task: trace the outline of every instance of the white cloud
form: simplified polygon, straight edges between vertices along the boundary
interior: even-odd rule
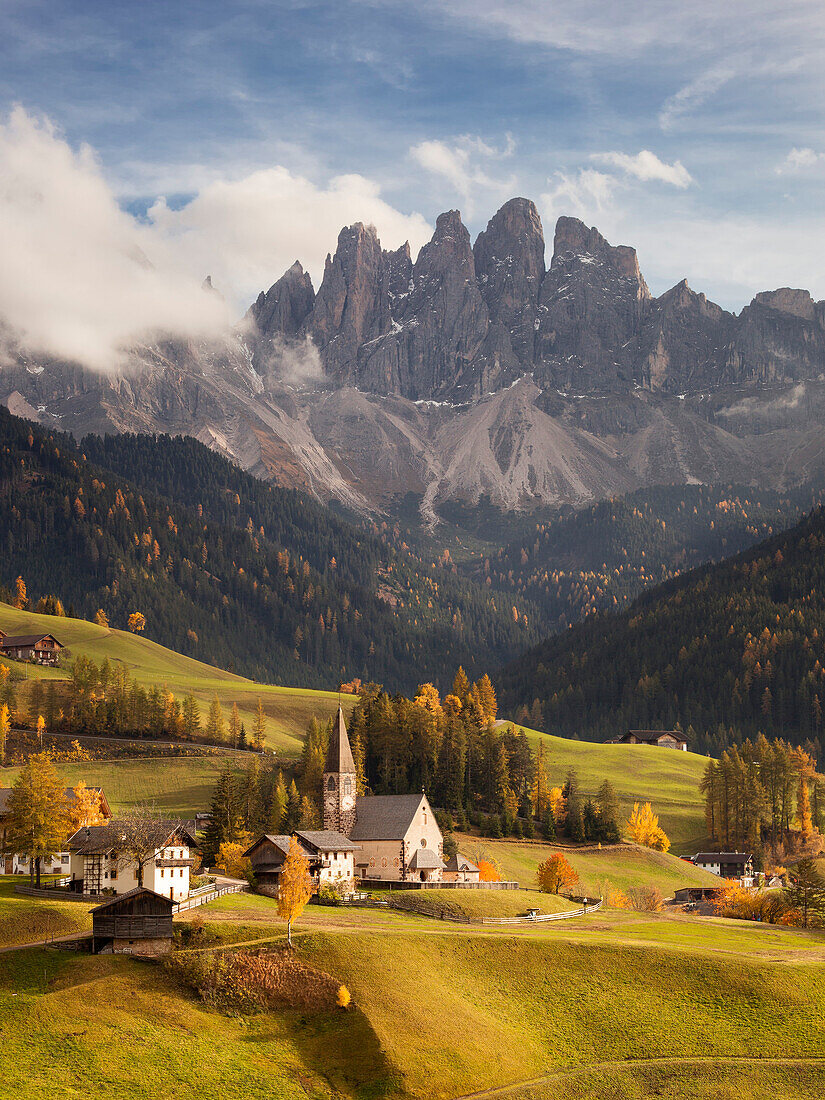
[[[278,278],[297,258],[311,273],[316,289],[322,275],[325,255],[333,248],[341,228],[358,220],[375,226],[384,247],[394,248],[409,240],[413,254],[429,239],[432,230],[421,214],[404,215],[383,200],[377,183],[357,174],[337,176],[324,188],[280,166],[256,171],[239,180],[217,180],[206,184],[195,198],[180,209],[171,209],[162,198],[148,210],[152,226],[168,243],[173,241],[190,265],[211,273],[217,286],[241,304]]]
[[[513,175],[502,179],[490,174],[489,165],[512,156],[516,145],[508,134],[504,149],[497,149],[477,137],[465,135],[456,139],[450,144],[440,140],[423,141],[410,149],[410,155],[415,162],[431,174],[446,180],[463,201],[466,215],[472,215],[481,192],[486,200],[491,201],[509,196],[516,188],[516,181]]]
[[[550,189],[540,195],[540,203],[548,223],[553,224],[560,215],[573,215],[592,224],[595,219],[605,213],[611,206],[617,182],[613,176],[593,169],[582,169],[574,173],[557,172],[550,182]]]
[[[820,153],[809,147],[797,148],[793,147],[776,169],[777,174],[792,174],[812,168],[825,161],[825,153]]]
[[[121,351],[130,341],[168,330],[184,335],[215,334],[230,320],[220,300],[201,291],[201,279],[183,271],[163,242],[120,209],[102,177],[96,158],[88,146],[74,152],[47,122],[35,119],[18,107],[0,127],[0,239],[3,243],[0,270],[0,318],[8,322],[27,351],[76,360],[99,370],[116,366]]]
[[[684,117],[690,115],[710,99],[737,74],[736,68],[730,64],[726,63],[709,69],[690,81],[667,99],[660,110],[658,118],[661,128],[666,131],[671,129]]]
[[[680,189],[688,187],[693,181],[690,174],[680,161],[669,164],[663,161],[649,150],[642,150],[636,156],[617,152],[609,152],[592,155],[591,159],[603,164],[611,165],[642,181],[658,181],[670,184]]]
[[[127,347],[162,334],[210,338],[223,333],[258,291],[268,286],[298,257],[318,281],[326,254],[342,226],[357,220],[374,223],[389,248],[409,239],[414,250],[430,237],[430,228],[420,215],[405,216],[381,199],[377,184],[359,175],[339,176],[323,188],[280,167],[254,172],[243,179],[206,182],[194,199],[178,210],[159,200],[144,223],[121,210],[93,152],[87,146],[75,151],[50,124],[16,108],[0,127],[0,329],[5,321],[23,349],[32,354],[64,358],[101,370],[117,368]],[[207,272],[236,308],[231,308],[217,295],[204,293],[200,286]]]

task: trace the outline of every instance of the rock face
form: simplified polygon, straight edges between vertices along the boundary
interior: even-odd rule
[[[625,246],[613,247],[594,229],[589,229],[576,218],[560,218],[556,227],[553,258],[541,288],[536,348],[539,371],[537,377],[546,385],[581,393],[618,387],[625,388],[634,381],[632,346],[649,312],[650,294],[639,269],[635,251]]]
[[[804,291],[785,288],[759,294],[738,316],[725,311],[682,282],[653,300],[632,247],[611,245],[598,231],[573,218],[559,218],[548,269],[540,215],[530,200],[515,197],[496,213],[473,245],[457,210],[440,215],[432,239],[413,262],[409,246],[384,251],[373,227],[358,223],[342,230],[316,295],[309,276],[298,262],[254,302],[238,331],[210,344],[168,340],[135,348],[128,371],[106,377],[67,363],[27,358],[16,345],[13,331],[1,321],[0,400],[19,412],[82,436],[87,431],[162,431],[195,435],[256,474],[365,512],[380,511],[413,492],[429,520],[443,501],[488,499],[505,509],[580,503],[648,484],[723,480],[775,487],[825,478],[825,306]]]
[[[473,249],[476,276],[488,310],[491,326],[500,326],[509,341],[513,355],[527,370],[532,366],[535,355],[535,333],[540,290],[545,273],[545,244],[541,220],[535,205],[528,199],[516,198],[507,202],[488,223],[486,230],[479,234]]]

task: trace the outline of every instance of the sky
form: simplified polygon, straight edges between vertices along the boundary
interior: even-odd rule
[[[194,334],[222,325],[299,258],[317,284],[340,227],[358,220],[375,224],[386,248],[409,239],[414,251],[428,239],[439,211],[458,207],[474,238],[505,199],[522,194],[537,202],[551,255],[553,223],[560,214],[579,216],[614,242],[634,245],[652,292],[660,293],[683,278],[727,308],[739,310],[760,290],[790,284],[825,299],[825,116],[825,14],[818,0],[692,0],[680,8],[663,0],[637,0],[631,5],[594,0],[201,0],[196,4],[174,0],[0,0],[0,312],[32,347],[105,363],[120,339],[183,316]],[[208,272],[224,296],[204,308],[199,284]]]

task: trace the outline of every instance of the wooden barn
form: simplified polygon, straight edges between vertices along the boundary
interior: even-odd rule
[[[156,956],[170,952],[173,934],[173,912],[174,904],[170,898],[156,893],[146,888],[137,888],[127,893],[114,897],[91,910],[93,929],[93,950],[95,954],[104,953]]]

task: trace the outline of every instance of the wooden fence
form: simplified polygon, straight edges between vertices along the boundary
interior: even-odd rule
[[[249,887],[245,882],[236,884],[227,884],[206,889],[201,892],[192,894],[187,898],[175,904],[173,911],[176,915],[208,903],[226,895],[247,891]]]

